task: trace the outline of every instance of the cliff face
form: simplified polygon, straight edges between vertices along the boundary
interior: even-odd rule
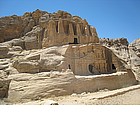
[[[20,100],[34,100],[42,98],[46,98],[53,95],[57,96],[71,94],[74,92],[80,93],[86,91],[95,91],[99,89],[105,89],[103,88],[113,89],[136,84],[137,82],[133,74],[129,69],[133,69],[137,76],[138,81],[139,79],[139,60],[140,54],[139,39],[129,45],[128,40],[123,38],[117,39],[99,39],[95,28],[89,25],[86,20],[84,20],[77,16],[73,16],[67,12],[61,11],[52,14],[44,11],[37,10],[31,13],[27,12],[22,16],[12,16],[0,18],[0,71],[1,69],[0,78],[0,97],[3,98],[8,96],[9,100],[13,102],[20,102]],[[77,78],[75,75],[80,75],[84,76],[95,75],[96,78],[88,80],[83,77],[83,80]],[[115,84],[111,82],[116,80]],[[6,76],[3,78],[2,73]],[[100,74],[107,74],[104,76]]]
[[[33,81],[31,82],[31,86],[35,86],[33,93],[37,97],[42,93],[46,95],[41,95],[47,97],[47,95],[51,93],[61,94],[72,93],[67,86],[66,82],[69,83],[69,78],[73,79],[75,75],[69,76],[69,73],[64,73],[64,79],[60,75],[62,74],[51,74],[51,70],[57,71],[62,64],[65,59],[64,55],[66,50],[69,46],[63,47],[63,45],[74,44],[94,43],[99,42],[98,36],[95,28],[90,26],[86,21],[77,16],[73,16],[68,13],[63,11],[59,11],[55,13],[50,13],[43,11],[37,10],[33,12],[27,12],[22,16],[18,16],[14,15],[0,18],[0,72],[1,70],[0,77],[0,98],[10,97],[10,101],[16,99],[22,90],[22,96],[26,98],[30,98],[35,97],[28,95],[32,93],[31,87],[27,93],[25,89],[21,89],[21,87],[29,84],[28,80],[28,73],[32,74]],[[26,73],[24,77],[26,82],[23,85],[23,80],[18,79],[14,80],[13,76],[17,78],[19,73]],[[35,77],[36,73],[40,84],[41,89],[38,90],[38,86],[35,81]],[[52,79],[60,76],[61,83]],[[45,74],[43,78],[39,76],[43,71]],[[53,81],[47,84],[48,79]],[[6,78],[3,78],[3,73],[5,73]],[[46,79],[45,86],[42,82]],[[47,48],[55,45],[56,47]],[[17,89],[17,83],[20,86]],[[41,92],[42,88],[45,90]],[[53,89],[57,86],[58,88]],[[64,84],[62,81],[64,80]],[[46,94],[46,90],[48,91]]]
[[[132,67],[132,68],[136,74],[138,80],[140,80],[140,38],[138,39],[137,39],[134,41],[129,45],[130,55],[130,61],[131,59],[130,63]]]
[[[128,48],[129,44],[126,38],[122,38],[112,39],[106,38],[102,38],[101,40],[100,38],[100,43],[104,46],[105,46],[113,51],[118,57],[126,62],[128,62],[130,58],[129,53],[129,46]]]
[[[59,11],[55,13],[51,14],[43,11],[37,10],[31,13],[26,12],[23,16],[19,16],[13,15],[15,16],[4,17],[0,18],[0,42],[4,42],[9,41],[16,38],[16,44],[15,41],[10,42],[10,44],[13,44],[20,45],[27,50],[32,49],[36,49],[50,46],[67,44],[72,43],[90,43],[90,42],[94,43],[99,41],[97,33],[95,28],[90,26],[87,22],[88,21],[84,20],[77,16],[72,16],[72,15],[68,13],[63,11]]]
[[[140,81],[140,39],[136,39],[136,40],[129,44],[126,38],[111,39],[107,38],[102,38],[101,40],[100,38],[100,43],[113,51],[120,59],[124,61],[129,69],[132,69],[135,74],[136,78]]]
[[[19,38],[25,35],[25,34],[33,29],[33,27],[39,24],[39,19],[42,15],[46,13],[47,12],[43,12],[39,10],[36,11],[32,13],[28,13],[28,12],[26,13],[22,16],[16,16],[16,15],[4,17],[0,18],[0,42],[3,42],[8,41],[12,39]]]

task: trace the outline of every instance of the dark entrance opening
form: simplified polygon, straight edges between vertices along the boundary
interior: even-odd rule
[[[70,63],[68,66],[69,69],[71,69]]]
[[[93,74],[94,73],[93,70],[93,66],[91,64],[87,67],[89,67],[89,71]]]
[[[78,44],[78,39],[76,38],[74,38],[74,42],[72,43],[68,43],[71,44]]]
[[[74,44],[78,44],[78,39],[76,38],[74,38]]]
[[[112,71],[115,72],[116,72],[116,68],[114,64],[112,64]]]

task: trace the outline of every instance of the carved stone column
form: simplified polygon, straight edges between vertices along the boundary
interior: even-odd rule
[[[69,23],[69,35],[75,36],[74,35],[74,33],[72,23]]]
[[[48,28],[49,36],[54,36],[56,33],[56,28],[55,21],[51,20],[50,19]]]
[[[80,26],[81,25],[77,24],[77,35],[80,36],[82,35]]]
[[[60,17],[58,24],[58,33],[60,34],[64,34],[65,33],[64,30],[63,22],[61,18]]]

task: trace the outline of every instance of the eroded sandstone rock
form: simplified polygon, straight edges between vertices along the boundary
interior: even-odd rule
[[[132,42],[129,46],[130,54],[130,63],[131,67],[135,73],[138,80],[140,81],[140,39],[136,39],[136,40]]]
[[[43,73],[33,74],[23,73],[11,75],[8,77],[12,79],[10,86],[9,95],[9,97],[8,97],[11,102],[21,102],[21,101],[25,102],[29,100],[37,100],[37,99],[50,97],[53,95],[58,96],[63,95],[67,95],[72,93],[73,92],[71,87],[73,86],[72,82],[75,78],[74,74],[68,73],[52,72],[53,75],[58,75],[54,77],[50,77],[50,72],[41,72]]]
[[[0,98],[7,98],[8,96],[9,85],[11,80],[7,78],[7,75],[4,71],[0,70]]]
[[[32,28],[36,25],[38,25],[39,19],[42,15],[46,13],[46,12],[38,10],[37,10],[32,13],[26,13],[22,16],[18,16],[16,15],[4,17],[0,18],[0,42],[2,42],[10,40],[15,38],[19,38],[23,36],[28,32],[32,30]]]
[[[39,71],[39,66],[37,62],[33,62],[23,61],[15,61],[13,65],[18,71],[18,72],[23,73],[38,73]]]
[[[8,52],[9,52],[9,48],[6,46],[0,46],[0,60],[1,58],[5,58],[9,57]]]
[[[130,46],[126,38],[112,39],[99,39],[95,28],[89,25],[86,20],[63,11],[59,11],[55,13],[50,13],[38,10],[35,11],[26,13],[22,16],[12,16],[0,18],[0,70],[5,71],[11,80],[11,81],[5,77],[0,79],[0,97],[7,97],[12,103],[21,102],[26,102],[32,100],[39,100],[43,98],[47,98],[53,96],[58,96],[72,94],[82,94],[95,91],[107,89],[111,90],[113,89],[120,88],[137,84],[135,77],[131,70],[135,71],[137,76],[140,72],[139,67],[140,66],[139,59],[139,40],[137,40]],[[8,94],[9,82],[10,84],[10,89]]]
[[[95,43],[99,42],[98,36],[95,28],[89,25],[87,21],[77,16],[72,16],[72,15],[68,13],[63,11],[59,11],[55,13],[48,13],[43,11],[37,10],[31,13],[26,13],[22,16],[12,16],[0,18],[0,42],[3,42],[11,40],[17,38],[19,38],[13,41],[12,45],[16,46],[20,46],[24,49],[38,49],[43,47],[47,47],[57,45],[62,45],[72,43],[82,43],[80,44],[87,43]]]

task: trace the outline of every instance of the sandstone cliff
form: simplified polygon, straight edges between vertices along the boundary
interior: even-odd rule
[[[8,96],[9,85],[11,80],[9,79],[8,78],[7,74],[3,71],[0,70],[0,98],[7,98]]]
[[[132,68],[136,74],[136,75],[139,81],[140,79],[140,39],[136,39],[136,40],[132,42],[129,46],[130,54],[130,63]]]
[[[0,18],[0,72],[0,97],[3,98],[8,97],[8,101],[11,103],[22,102],[26,102],[30,100],[36,100],[53,96],[67,95],[76,92],[76,93],[89,92],[105,89],[115,89],[130,86],[137,83],[134,75],[131,70],[132,69],[135,73],[139,81],[139,74],[139,39],[129,45],[128,40],[123,38],[117,39],[99,39],[95,28],[89,25],[87,21],[77,16],[73,16],[67,12],[61,11],[52,14],[44,11],[37,10],[31,13],[27,12],[22,16],[16,16],[16,15]],[[111,82],[115,80],[115,83]]]
[[[100,38],[100,43],[105,46],[112,50],[118,57],[124,61],[129,69],[132,69],[136,76],[137,80],[139,80],[140,82],[140,66],[139,68],[140,64],[140,39],[138,39],[129,44],[126,38],[111,39],[107,38],[102,38],[101,40]]]
[[[4,17],[0,18],[0,42],[5,42],[10,45],[11,46],[20,46],[24,49],[28,50],[35,49],[39,49],[39,48],[57,45],[61,45],[66,44],[73,43],[73,42],[82,44],[83,43],[97,42],[99,41],[97,33],[95,28],[89,25],[86,20],[84,20],[77,16],[72,16],[72,15],[68,13],[63,11],[59,11],[55,13],[50,13],[38,10],[35,11],[31,13],[26,12],[23,16],[19,16],[13,15],[14,16]]]

